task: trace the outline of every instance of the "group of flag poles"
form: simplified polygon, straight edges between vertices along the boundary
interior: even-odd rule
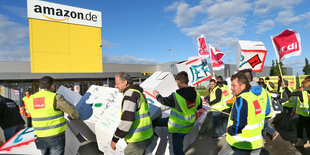
[[[252,41],[239,41],[239,47],[237,59],[237,64],[238,70],[248,69],[252,69],[253,72],[262,72],[265,59],[267,51],[262,42]],[[282,72],[280,64],[281,61],[292,56],[299,56],[301,53],[301,42],[300,35],[296,30],[287,29],[281,33],[277,35],[271,36],[271,41],[272,41],[276,56],[281,77],[282,77],[283,77]],[[197,38],[198,44],[198,54],[201,59],[206,59],[210,56],[211,64],[212,68],[214,77],[216,77],[215,70],[220,70],[224,69],[224,64],[222,60],[224,53],[214,47],[210,44],[207,46],[204,35],[203,34]],[[282,78],[282,82],[284,83],[283,78]],[[239,55],[239,60],[238,58]]]

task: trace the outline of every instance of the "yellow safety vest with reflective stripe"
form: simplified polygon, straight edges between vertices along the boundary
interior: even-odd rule
[[[271,82],[269,80],[265,80],[265,85],[266,83],[267,87],[271,93],[274,89],[270,86],[269,82]]]
[[[308,92],[303,90],[302,93],[303,98],[303,102],[302,103],[298,97],[298,103],[296,109],[296,113],[305,117],[310,117],[310,107],[309,98],[309,94]]]
[[[211,111],[222,111],[229,108],[226,104],[227,103],[223,100],[224,96],[223,91],[222,92],[221,101],[218,102],[212,105],[211,106]],[[216,90],[218,89],[222,89],[217,86],[211,91],[210,97],[210,101],[212,101],[216,99]]]
[[[228,86],[226,85],[222,85],[224,86],[220,88],[222,91],[222,99],[226,104],[226,100],[227,101],[233,97],[233,96],[230,91]]]
[[[129,89],[126,91],[130,90],[136,92],[138,92],[140,95],[140,104],[141,102],[140,108],[139,110],[135,112],[135,119],[129,131],[125,137],[124,138],[126,142],[137,142],[145,140],[151,138],[153,135],[153,130],[149,107],[143,94],[139,91],[135,89]],[[123,112],[121,105],[121,117]]]
[[[34,131],[38,138],[39,137],[48,137],[57,135],[64,132],[66,129],[66,124],[63,111],[58,110],[60,111],[55,111],[54,108],[54,102],[56,94],[52,92],[48,91],[40,91],[30,96],[32,97],[29,98],[29,102],[25,102],[27,109],[31,114],[32,120],[32,124],[34,128]]]
[[[295,102],[296,102],[295,98],[297,97],[292,96],[290,97],[289,97],[288,101],[287,101],[283,103],[282,104],[281,102],[282,106],[291,108],[295,107]],[[284,90],[281,86],[279,91],[281,94],[281,98],[283,98],[283,96]],[[292,91],[290,87],[287,88],[291,91]]]
[[[26,117],[31,117],[31,116],[28,110],[27,109],[26,102],[27,102],[31,101],[29,100],[30,96],[29,98],[26,96],[21,99],[25,102],[24,103],[25,109]]]
[[[201,100],[200,95],[197,91],[196,93],[196,97],[195,102],[190,102],[188,101],[176,92],[173,95],[175,103],[175,108],[171,108],[170,116],[169,118],[168,125],[168,129],[169,133],[187,133],[192,130],[193,127],[195,123],[196,118],[196,114],[197,108],[201,103],[200,102]]]
[[[245,92],[237,97],[241,97],[240,102],[243,102],[243,99],[247,101],[248,108],[247,125],[242,129],[241,133],[234,135],[226,134],[226,140],[228,144],[238,149],[251,150],[262,148],[263,140],[262,134],[262,130],[264,126],[265,114],[266,107],[263,102],[262,104],[260,101],[262,96],[258,97],[251,92]],[[231,111],[228,122],[228,127],[234,123],[231,119],[232,112]]]

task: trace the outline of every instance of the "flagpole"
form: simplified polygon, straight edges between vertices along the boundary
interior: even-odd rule
[[[214,71],[212,63],[213,63],[212,60],[212,55],[211,51],[210,44],[209,44],[208,48],[209,46],[210,55],[211,65],[213,73],[214,78],[216,78],[215,71]]]
[[[280,64],[281,60],[280,62],[277,58],[278,64],[279,69],[282,82],[283,83],[284,83],[283,78],[282,72]]]

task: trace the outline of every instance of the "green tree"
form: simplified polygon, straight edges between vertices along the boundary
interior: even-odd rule
[[[270,69],[270,76],[273,76],[274,74],[274,60],[272,60],[272,65]]]
[[[272,59],[272,66],[270,72],[270,76],[280,76],[281,75],[279,70],[279,66],[277,65],[279,65],[278,61],[276,61],[276,65],[274,65],[274,61]],[[284,63],[280,62],[280,66],[282,73],[282,75],[286,75],[285,71],[284,70],[283,64]]]
[[[303,69],[304,75],[310,75],[310,66],[307,58],[305,58],[305,65]]]

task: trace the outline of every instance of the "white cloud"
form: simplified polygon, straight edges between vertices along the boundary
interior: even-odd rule
[[[229,1],[226,1],[217,3],[209,7],[207,10],[208,15],[212,18],[223,18],[232,16],[236,16],[241,15],[245,12],[251,9],[251,4],[246,1],[248,0],[233,0]]]
[[[6,48],[10,47],[14,45],[22,44],[28,41],[29,36],[29,32],[28,27],[20,25],[14,22],[8,20],[8,18],[1,14],[0,15],[0,48]]]
[[[30,50],[29,46],[19,46],[13,47],[14,46],[4,49],[0,48],[0,60],[3,61],[30,61]]]
[[[113,48],[119,45],[117,45],[117,44],[109,42],[109,41],[102,39],[102,47],[105,48]]]
[[[233,59],[231,58],[227,58],[227,63],[233,63]]]
[[[138,58],[131,56],[126,55],[122,56],[113,56],[107,53],[103,52],[103,63],[109,63],[126,64],[156,64],[158,63],[157,60],[152,58],[153,59],[143,58]]]
[[[171,5],[165,8],[166,11],[172,11],[176,10],[176,14],[173,20],[176,23],[178,27],[185,26],[190,24],[194,21],[197,14],[203,12],[204,12],[203,6],[202,5],[198,5],[193,7],[190,7],[189,4],[186,3],[182,1],[180,2],[175,2]]]
[[[16,23],[11,21],[5,16],[1,14],[0,15],[0,60],[5,61],[29,61],[30,59],[29,44],[28,40],[29,36],[29,32],[28,27],[20,25]]]
[[[4,5],[0,7],[10,12],[11,13],[16,15],[25,19],[27,19],[27,12],[26,8],[23,8],[12,5]]]
[[[257,0],[256,2],[255,0],[254,14],[265,14],[270,12],[275,9],[291,9],[296,5],[303,1],[301,0]]]
[[[229,51],[224,53],[225,55],[226,56],[235,52],[237,51]]]
[[[275,20],[280,23],[284,25],[288,25],[292,23],[301,21],[305,19],[308,19],[308,25],[310,25],[310,12],[305,13],[303,14],[297,15],[295,16],[292,10],[287,10],[279,12],[277,18]]]
[[[246,19],[242,17],[230,17],[230,18],[223,20],[225,19],[216,19],[207,21],[201,25],[199,26],[182,28],[181,31],[187,35],[196,38],[201,34],[204,34],[205,36],[206,41],[209,42],[214,43],[214,46],[223,48],[226,47],[235,48],[237,44],[238,38],[235,37],[244,33],[244,29],[242,28],[246,25],[245,22]]]
[[[261,34],[269,30],[270,30],[275,26],[275,22],[272,20],[267,20],[263,21],[256,26],[257,30],[256,32],[257,34]]]
[[[283,62],[284,66],[288,66],[288,67],[300,65],[305,64],[305,58],[296,58],[298,59],[290,60],[286,60]]]

